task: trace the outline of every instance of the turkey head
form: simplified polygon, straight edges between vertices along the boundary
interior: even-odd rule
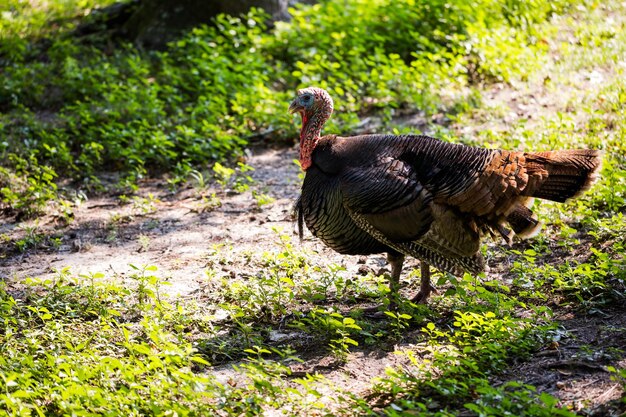
[[[306,171],[310,167],[312,162],[311,157],[312,153],[320,138],[321,131],[325,123],[330,117],[333,111],[333,100],[324,89],[313,87],[298,90],[297,96],[292,102],[289,107],[289,113],[299,113],[302,118],[302,125],[300,137],[300,160],[301,168]]]

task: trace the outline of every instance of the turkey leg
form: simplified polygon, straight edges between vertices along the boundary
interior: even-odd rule
[[[390,289],[389,302],[390,300],[389,309],[392,311],[396,310],[398,303],[399,292],[400,286],[399,282],[404,260],[406,255],[396,252],[388,252],[387,259],[391,267],[391,275],[389,281],[390,285]]]
[[[420,285],[420,289],[416,295],[410,301],[417,304],[424,304],[426,303],[433,288],[430,281],[430,265],[424,261],[420,261],[421,279]]]
[[[400,286],[399,282],[405,256],[402,254],[395,252],[389,252],[387,257],[388,261],[391,266],[390,289],[390,303],[389,307],[392,311],[396,309],[398,303],[399,291]],[[417,304],[426,304],[429,297],[434,288],[432,287],[430,277],[430,265],[424,261],[420,261],[420,267],[421,275],[420,288],[418,292],[410,301]]]
[[[389,297],[389,310],[393,311],[397,310],[400,284],[399,282],[405,255],[395,252],[388,252],[387,259],[391,267],[391,275],[389,281],[390,292]],[[425,304],[433,288],[430,282],[430,267],[428,263],[420,260],[421,272],[421,278],[420,289],[416,296],[411,299],[411,302],[419,304]],[[384,317],[378,309],[382,306],[376,306],[364,310],[365,314],[370,317]]]

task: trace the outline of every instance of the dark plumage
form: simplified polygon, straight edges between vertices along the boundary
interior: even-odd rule
[[[422,279],[419,293],[412,300],[425,303],[431,291],[429,265],[456,275],[465,271],[475,274],[485,271],[485,263],[479,249],[483,234],[500,235],[510,243],[514,235],[528,237],[538,232],[540,224],[529,208],[533,197],[562,202],[587,190],[596,178],[601,164],[601,152],[594,150],[567,150],[530,153],[488,149],[448,143],[423,135],[366,135],[347,137],[331,135],[320,137],[322,127],[332,113],[333,103],[327,92],[319,88],[310,87],[299,91],[289,110],[300,113],[303,119],[300,141],[300,163],[306,172],[301,195],[296,205],[301,234],[303,224],[327,245],[341,254],[370,254],[386,252],[392,267],[391,282],[392,295],[396,295],[404,256],[413,256],[421,261]]]

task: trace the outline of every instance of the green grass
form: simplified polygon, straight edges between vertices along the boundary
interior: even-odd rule
[[[210,212],[222,204],[208,184],[215,183],[223,191],[252,193],[248,166],[225,157],[241,151],[250,135],[270,131],[276,138],[296,135],[297,123],[284,111],[295,86],[317,84],[330,88],[340,108],[329,130],[349,132],[361,116],[376,114],[400,132],[391,115],[414,110],[450,110],[451,124],[427,127],[445,139],[508,149],[596,147],[605,151],[601,180],[582,198],[565,204],[537,203],[535,207],[546,227],[540,236],[513,248],[492,245],[487,252],[495,272],[485,277],[435,275],[442,294],[425,307],[406,304],[383,320],[367,319],[356,306],[363,300],[381,302],[389,292],[384,276],[351,276],[339,265],[316,262],[314,256],[278,229],[272,251],[241,254],[250,273],[236,279],[220,275],[220,267],[230,262],[232,248],[216,243],[206,257],[206,293],[200,300],[168,296],[166,273],[153,266],[135,266],[125,281],[102,271],[78,276],[66,267],[50,279],[6,280],[0,286],[0,415],[259,415],[279,412],[288,415],[385,415],[454,416],[461,411],[477,415],[576,416],[553,396],[514,379],[498,386],[492,381],[514,362],[528,359],[536,351],[558,344],[563,332],[554,316],[557,311],[592,313],[617,308],[625,303],[626,110],[624,6],[569,3],[479,1],[470,11],[462,2],[350,2],[328,1],[293,11],[294,19],[266,33],[257,14],[241,19],[220,17],[215,27],[197,28],[161,52],[140,52],[124,44],[103,55],[99,38],[72,43],[70,33],[78,10],[94,6],[91,2],[49,3],[49,10],[30,8],[11,1],[2,14],[0,102],[0,193],[4,211],[26,217],[47,210],[55,199],[65,225],[73,221],[69,189],[97,189],[103,168],[121,171],[119,186],[128,193],[120,197],[137,217],[155,212],[159,199],[131,194],[139,178],[164,173],[173,188],[189,179],[202,199],[195,211]],[[312,350],[344,364],[354,351],[395,351],[406,366],[392,368],[370,384],[368,397],[357,397],[321,375],[292,372]],[[483,95],[495,80],[505,80],[530,105],[529,91],[545,98],[563,98],[545,111],[535,103],[530,118],[521,116],[505,124],[495,122],[507,116],[505,109],[488,107]],[[36,226],[22,226],[22,238],[12,243],[18,254],[56,245],[58,235],[41,234]],[[610,375],[624,387],[624,371],[616,364],[625,352],[617,351],[611,359]],[[214,365],[236,365],[228,379],[219,378]],[[145,250],[152,242],[144,233],[136,241]],[[124,219],[115,214],[111,219],[111,234]],[[259,211],[264,211],[265,197],[257,193]],[[277,331],[291,335],[283,340],[271,336]],[[600,82],[593,82],[592,71],[604,74]],[[463,132],[467,127],[481,126],[470,135]],[[59,25],[45,24],[50,15]]]

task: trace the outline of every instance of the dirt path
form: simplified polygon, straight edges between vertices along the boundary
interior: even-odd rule
[[[216,186],[200,190],[191,186],[175,193],[169,191],[165,180],[155,180],[142,183],[135,202],[121,203],[118,196],[107,195],[89,199],[74,209],[74,219],[69,226],[64,226],[57,216],[50,215],[20,224],[5,222],[0,227],[0,235],[5,236],[2,248],[4,255],[0,260],[0,277],[20,280],[29,277],[53,277],[57,270],[68,267],[76,275],[98,272],[123,280],[136,271],[130,266],[157,265],[162,274],[172,285],[165,288],[173,296],[187,296],[207,284],[206,271],[211,256],[220,251],[228,260],[218,273],[226,275],[254,273],[245,267],[244,254],[276,250],[279,232],[295,236],[297,232],[292,213],[293,204],[299,193],[298,167],[292,162],[297,156],[296,149],[292,149],[262,150],[248,158],[247,163],[255,169],[251,174],[255,182],[252,188],[273,197],[274,201],[260,208],[251,191],[235,194]],[[362,265],[356,263],[357,257],[341,257],[307,234],[304,242],[320,263],[332,262],[346,266],[352,274]],[[210,196],[214,191],[222,206],[212,209],[200,197]],[[384,256],[373,256],[367,263],[376,268],[384,265]],[[35,242],[22,252],[16,249],[16,241]]]

